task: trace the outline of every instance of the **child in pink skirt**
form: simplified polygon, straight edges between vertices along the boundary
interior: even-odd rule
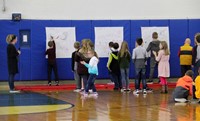
[[[155,55],[156,59],[156,61],[160,62],[158,64],[158,76],[161,82],[162,88],[161,94],[162,93],[168,93],[167,80],[166,78],[170,76],[170,72],[169,59],[170,52],[169,51],[168,46],[166,42],[167,41],[161,41],[159,46],[160,48],[160,52],[159,50],[158,54],[155,52],[152,53]]]

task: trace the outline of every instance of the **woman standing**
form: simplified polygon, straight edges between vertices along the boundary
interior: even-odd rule
[[[16,35],[11,34],[7,36],[6,40],[8,44],[7,47],[7,56],[8,70],[9,76],[8,81],[9,83],[10,93],[19,93],[19,91],[15,90],[14,82],[14,78],[15,76],[18,72],[18,56],[20,55],[20,51],[15,48],[15,44],[17,43],[17,39]]]

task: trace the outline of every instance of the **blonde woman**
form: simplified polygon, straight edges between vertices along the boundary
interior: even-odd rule
[[[123,41],[121,45],[120,52],[119,50],[118,56],[120,69],[122,82],[122,86],[123,86],[121,91],[130,91],[129,86],[129,69],[130,65],[131,55],[129,51],[128,45],[126,41]]]
[[[18,72],[18,59],[17,59],[20,54],[20,51],[15,48],[15,44],[17,43],[17,36],[12,34],[11,34],[7,36],[6,41],[8,43],[7,48],[7,60],[8,64],[9,80],[8,78],[9,83],[10,93],[19,93],[19,91],[15,90],[14,82],[14,78],[15,76]]]
[[[161,93],[168,93],[167,80],[166,78],[170,76],[170,72],[169,59],[170,55],[169,57],[170,54],[167,43],[165,42],[167,41],[161,41],[159,47],[160,47],[160,51],[158,52],[158,56],[154,50],[153,54],[155,55],[156,59],[157,62],[158,60],[158,76],[160,79],[162,87],[162,89]]]

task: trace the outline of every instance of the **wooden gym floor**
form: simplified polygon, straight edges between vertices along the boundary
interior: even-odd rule
[[[200,121],[200,105],[196,104],[175,104],[172,100],[171,94],[173,89],[170,89],[169,94],[160,94],[158,89],[152,93],[148,93],[145,97],[142,93],[138,97],[131,92],[127,93],[118,92],[110,90],[98,90],[99,95],[98,98],[92,97],[86,99],[82,98],[80,94],[70,91],[54,91],[32,92],[23,92],[19,94],[10,94],[6,91],[0,91],[0,121],[196,121]]]

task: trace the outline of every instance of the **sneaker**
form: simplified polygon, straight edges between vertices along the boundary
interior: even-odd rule
[[[152,89],[148,87],[146,89],[147,92],[153,92],[153,89]]]
[[[139,90],[137,89],[135,90],[134,90],[133,94],[137,94],[135,95],[139,94]]]
[[[91,89],[88,91],[91,93],[94,91]]]
[[[56,82],[56,86],[59,86],[59,82],[57,80]]]
[[[98,96],[98,93],[96,92],[94,92],[89,94],[92,96]]]
[[[175,98],[175,101],[181,103],[185,103],[189,101],[184,98]]]
[[[123,92],[127,89],[123,88],[122,87],[121,92]]]
[[[18,90],[10,90],[9,93],[20,93],[20,91]]]
[[[47,84],[49,85],[47,86],[51,86],[51,82]]]
[[[147,84],[153,84],[153,81],[147,81]]]
[[[124,92],[130,92],[132,90],[128,88],[129,89],[125,89]]]
[[[108,82],[110,83],[106,83],[109,85],[114,85],[114,82]]]
[[[144,95],[148,94],[147,93],[146,89],[144,89],[143,92]]]
[[[82,90],[80,89],[75,89],[74,92],[80,92]]]

